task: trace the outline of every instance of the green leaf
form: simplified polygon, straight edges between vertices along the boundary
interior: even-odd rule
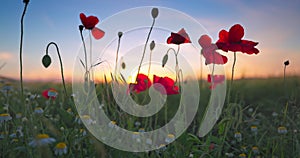
[[[50,56],[46,54],[42,59],[42,63],[45,68],[46,68],[51,64],[51,60]]]
[[[101,64],[102,63],[104,62],[102,61],[101,61],[93,65],[91,66],[94,67]]]
[[[80,61],[83,67],[85,68],[85,65],[81,59],[80,60]]]
[[[127,84],[125,77],[120,73],[120,75],[123,81],[123,83],[126,83]]]
[[[164,67],[168,60],[168,54],[166,54],[163,58],[162,63],[162,67]]]

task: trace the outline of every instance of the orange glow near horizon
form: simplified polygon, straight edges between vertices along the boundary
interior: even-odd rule
[[[263,72],[264,70],[259,69],[250,65],[244,65],[238,62],[237,62],[234,75],[234,79],[249,78],[259,78],[278,77],[282,77],[283,75],[283,65],[278,67],[277,71],[273,71],[273,73],[267,73]],[[53,82],[58,83],[62,81],[60,72],[58,71],[51,71],[45,72],[43,71],[39,73],[34,73],[24,74],[24,81],[33,82]],[[229,64],[225,66],[225,75],[227,79],[231,79],[231,62],[229,66]],[[65,81],[69,83],[72,82],[72,76],[73,78],[72,72],[68,71],[64,72]],[[289,67],[287,67],[286,75],[289,76],[299,76],[299,73],[294,69],[289,69]],[[126,77],[127,83],[134,83],[136,75],[136,72],[135,75],[130,75],[127,79]],[[99,82],[103,82],[104,81],[103,76],[99,75],[95,75],[95,81]],[[0,76],[9,78],[17,80],[19,80],[19,76],[17,75],[10,76],[0,75]],[[207,70],[203,70],[202,79],[206,81],[208,75]],[[175,75],[169,74],[168,75],[164,75],[174,79],[175,79]],[[150,73],[149,77],[151,81],[152,81],[154,73]],[[107,74],[107,80],[111,82],[111,79],[110,74]],[[197,74],[198,80],[200,77],[200,72],[198,68],[196,76]],[[159,75],[157,76],[164,77],[163,75]],[[140,72],[146,74],[148,73]],[[240,61],[242,61],[241,58]]]

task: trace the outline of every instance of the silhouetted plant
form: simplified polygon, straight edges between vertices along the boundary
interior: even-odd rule
[[[25,4],[23,12],[21,18],[21,32],[20,45],[19,56],[20,54],[19,58],[20,57],[19,61],[20,59],[20,78],[21,94],[22,102],[24,105],[24,95],[23,80],[23,63],[22,59],[23,45],[23,34],[24,22],[24,18],[26,13],[27,7],[29,3],[29,0],[23,0],[24,5]]]
[[[63,65],[61,57],[59,50],[59,48],[55,42],[52,42],[48,43],[48,44],[46,48],[46,53],[42,59],[42,63],[45,68],[48,68],[46,67],[50,66],[51,62],[51,59],[49,55],[48,54],[48,49],[50,45],[54,45],[56,48],[60,63],[61,73],[62,80],[64,89],[65,95],[68,96],[67,94],[67,90],[66,89],[64,76],[63,69]]]

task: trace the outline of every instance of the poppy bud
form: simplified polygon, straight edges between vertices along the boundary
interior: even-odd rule
[[[123,34],[122,32],[118,32],[118,37],[121,38]]]
[[[153,18],[155,19],[158,15],[158,8],[153,8],[151,12]]]
[[[126,67],[126,65],[123,61],[121,65],[122,69],[125,69]]]
[[[166,64],[168,60],[168,54],[166,54],[163,58],[162,62],[162,66],[163,68]]]
[[[79,25],[79,29],[81,32],[84,28],[84,26],[83,25]]]
[[[153,40],[150,44],[150,50],[152,51],[153,50],[155,46],[155,42]]]
[[[286,66],[289,65],[289,60],[288,60],[284,62],[285,67]]]
[[[42,59],[42,63],[45,68],[46,68],[51,64],[51,60],[50,56],[46,54]]]

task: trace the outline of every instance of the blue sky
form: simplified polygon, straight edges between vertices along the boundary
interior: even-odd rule
[[[67,78],[71,78],[75,57],[79,51],[81,46],[80,35],[78,29],[80,23],[79,14],[82,12],[88,15],[95,15],[100,19],[100,23],[118,12],[135,7],[148,6],[157,6],[166,7],[178,10],[187,14],[195,19],[205,27],[215,42],[218,37],[218,32],[222,29],[228,30],[233,24],[238,23],[242,24],[245,29],[245,38],[259,42],[258,48],[260,49],[261,53],[257,55],[249,55],[238,53],[238,59],[236,71],[237,76],[256,77],[278,76],[282,74],[284,60],[289,59],[291,64],[287,70],[290,75],[300,74],[300,48],[300,17],[300,1],[295,0],[285,1],[280,0],[268,1],[263,1],[255,0],[251,1],[223,0],[206,0],[202,1],[194,0],[187,1],[171,0],[132,0],[128,1],[120,0],[109,1],[91,0],[74,0],[70,1],[64,0],[57,0],[45,1],[31,0],[25,18],[23,57],[24,65],[24,78],[28,79],[47,80],[45,79],[56,80],[60,79],[58,58],[53,48],[50,54],[53,60],[53,64],[46,70],[41,64],[41,59],[45,52],[46,45],[51,41],[55,41],[58,45],[60,49],[64,63]],[[0,64],[7,63],[0,71],[0,76],[7,76],[17,78],[19,77],[19,58],[20,20],[24,5],[21,0],[4,0],[0,8],[0,19],[1,23],[0,28]],[[226,72],[229,73],[232,62],[232,53],[223,53],[229,57],[229,61],[225,68]]]

